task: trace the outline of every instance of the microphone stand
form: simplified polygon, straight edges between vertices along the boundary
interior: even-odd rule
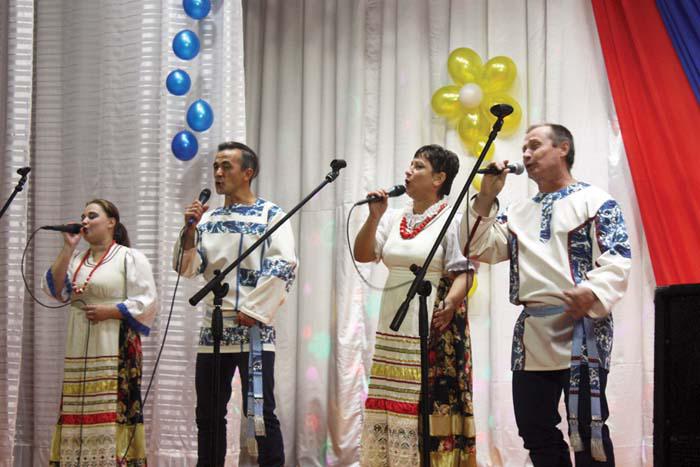
[[[429,419],[430,415],[428,377],[428,347],[429,329],[427,303],[427,298],[431,292],[431,283],[425,280],[425,274],[450,225],[469,189],[492,143],[501,129],[504,117],[512,113],[513,109],[506,104],[496,104],[489,110],[497,117],[484,147],[471,171],[469,176],[422,266],[412,265],[411,269],[415,277],[408,291],[406,298],[397,311],[389,327],[394,331],[398,331],[407,313],[410,303],[418,292],[420,296],[419,303],[419,328],[421,363],[420,425],[421,439],[421,467],[430,467],[430,426]]]
[[[30,167],[23,167],[17,170],[17,172],[21,177],[16,186],[13,192],[5,203],[0,212],[0,218],[2,217],[17,194],[23,190],[23,187],[27,180],[27,175],[31,169]]]
[[[309,194],[304,198],[281,219],[269,229],[254,243],[235,260],[221,271],[217,270],[214,271],[215,276],[188,300],[191,305],[195,306],[210,292],[214,292],[214,306],[211,323],[213,344],[213,356],[214,406],[217,410],[220,398],[220,345],[223,335],[223,320],[221,310],[222,301],[228,292],[229,284],[222,282],[225,277],[265,241],[280,227],[323,188],[328,184],[332,182],[339,176],[340,170],[346,166],[346,162],[341,159],[336,159],[331,162],[331,171],[325,177],[324,181],[320,184]],[[219,422],[217,416],[215,421],[212,451],[215,459],[219,448],[218,444]]]

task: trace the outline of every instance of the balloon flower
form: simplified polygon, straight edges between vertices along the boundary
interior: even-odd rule
[[[433,111],[438,115],[446,119],[453,126],[457,128],[460,138],[470,153],[477,157],[483,149],[496,117],[491,114],[489,109],[495,104],[502,103],[511,105],[514,109],[513,113],[505,118],[500,135],[512,135],[520,125],[522,114],[521,106],[508,92],[512,86],[517,75],[517,67],[511,58],[504,56],[496,56],[484,63],[476,52],[468,48],[459,48],[452,51],[448,58],[448,72],[454,83],[440,88],[433,94],[431,104]],[[489,161],[493,157],[494,144],[487,153],[485,160]]]

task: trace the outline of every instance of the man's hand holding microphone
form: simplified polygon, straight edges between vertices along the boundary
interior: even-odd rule
[[[491,211],[492,206],[498,195],[504,187],[507,175],[511,173],[516,174],[520,174],[524,172],[524,167],[521,163],[517,162],[510,164],[508,160],[500,162],[496,161],[492,162],[477,172],[484,175],[481,184],[480,191],[475,200],[474,204],[474,208],[477,213],[484,217],[488,217]]]

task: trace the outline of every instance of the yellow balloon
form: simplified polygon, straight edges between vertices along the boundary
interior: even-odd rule
[[[488,134],[488,121],[482,116],[480,111],[477,109],[465,113],[459,123],[458,130],[460,137],[467,148],[481,139],[484,139]]]
[[[474,157],[478,158],[484,148],[486,144],[486,139],[480,139],[469,147],[469,150]],[[483,161],[484,165],[492,159],[494,155],[495,151],[495,142],[493,142],[489,148]]]
[[[487,95],[482,104],[482,112],[491,127],[496,120],[496,117],[491,114],[489,110],[494,104],[507,104],[513,107],[513,113],[505,117],[504,120],[503,126],[499,134],[501,136],[508,136],[514,134],[520,126],[522,118],[522,110],[516,99],[509,95],[504,93],[499,93],[495,94]]]
[[[468,298],[471,298],[477,290],[478,286],[477,274],[475,273],[473,277],[472,285],[471,286],[468,292]]]
[[[505,56],[499,56],[491,58],[484,66],[482,74],[479,80],[485,92],[489,93],[494,92],[499,92],[508,90],[512,86],[517,74],[517,68],[513,60]]]
[[[479,174],[478,173],[472,181],[472,186],[476,191],[480,192],[482,179],[483,179],[483,176]]]
[[[448,70],[449,74],[454,81],[462,85],[468,82],[476,82],[478,78],[482,75],[482,61],[480,56],[473,50],[469,48],[459,48],[452,51],[448,58]]]
[[[461,104],[459,99],[460,93],[460,87],[455,85],[449,85],[438,89],[433,95],[431,101],[431,106],[435,113],[440,116],[449,119],[454,119],[461,113]]]

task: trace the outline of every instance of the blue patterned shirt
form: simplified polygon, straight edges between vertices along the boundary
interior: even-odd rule
[[[510,260],[510,298],[512,303],[540,306],[549,305],[563,305],[562,292],[575,287],[586,287],[592,290],[599,301],[588,313],[589,319],[595,319],[594,328],[602,367],[609,369],[613,326],[611,308],[625,293],[631,264],[631,248],[620,206],[608,193],[585,183],[578,182],[552,193],[539,193],[533,198],[516,203],[499,215],[493,211],[489,217],[480,217],[471,206],[463,224],[463,238],[466,238],[467,217],[471,232],[470,257],[488,263]],[[513,349],[513,369],[550,370],[567,368],[570,364],[573,321],[567,314],[537,317],[523,314],[516,324]]]
[[[225,280],[229,285],[229,292],[223,300],[222,311],[224,322],[223,340],[221,344],[221,352],[247,352],[249,348],[248,328],[237,324],[236,315],[240,311],[262,323],[261,328],[263,350],[274,350],[275,336],[273,321],[277,311],[284,301],[294,280],[297,263],[291,224],[285,223],[264,243],[227,276]],[[181,269],[184,277],[193,277],[200,274],[207,280],[213,279],[215,270],[223,270],[260,238],[266,231],[284,216],[283,211],[273,203],[259,198],[251,205],[236,204],[213,209],[205,213],[197,226],[195,248],[185,251]],[[206,297],[207,310],[200,331],[199,352],[211,352],[213,343],[211,329],[212,293]],[[175,246],[173,263],[177,261],[179,242]]]

